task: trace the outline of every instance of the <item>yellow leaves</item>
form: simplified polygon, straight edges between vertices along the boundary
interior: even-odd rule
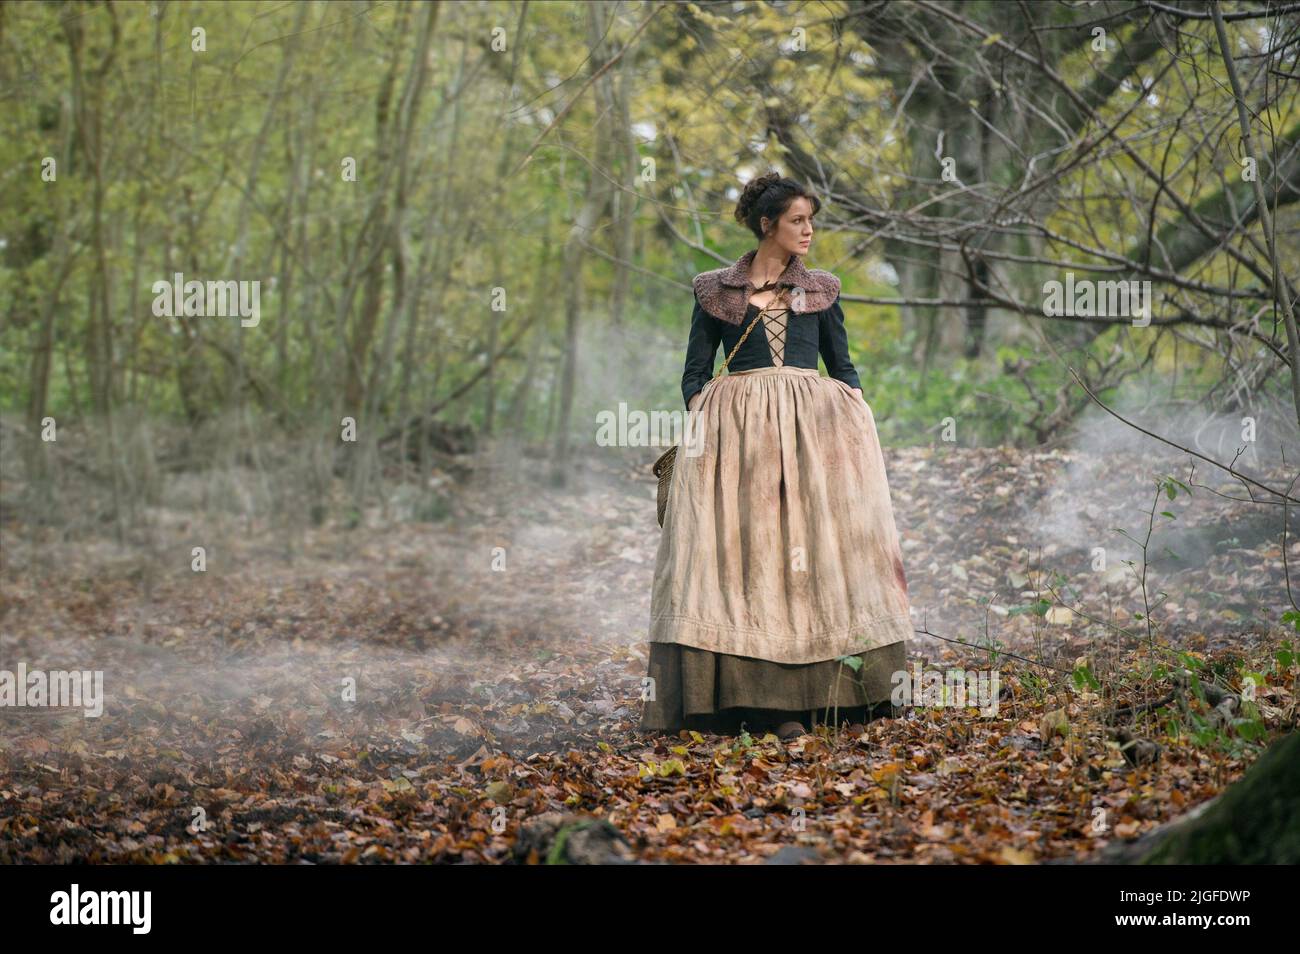
[[[1045,714],[1040,721],[1039,726],[1040,739],[1044,744],[1057,735],[1067,738],[1070,734],[1070,723],[1065,709],[1061,708]]]
[[[726,18],[707,12],[694,3],[687,3],[687,10],[700,22],[708,26],[720,29],[728,26],[729,22]]]
[[[686,771],[684,763],[679,759],[670,759],[658,763],[650,761],[638,765],[638,779],[661,777],[668,777],[675,774],[685,777]]]
[[[485,792],[486,796],[499,805],[508,803],[514,796],[514,789],[511,784],[503,780],[498,780],[491,783],[486,787]]]
[[[659,814],[656,819],[656,829],[661,832],[671,831],[677,828],[676,820],[671,814]]]
[[[960,773],[963,769],[962,762],[957,758],[953,757],[944,758],[938,765],[937,772],[942,778]]]
[[[879,785],[887,789],[893,788],[902,772],[902,764],[894,762],[883,764],[872,769],[871,774],[872,779]]]
[[[999,857],[1002,862],[1007,864],[1022,865],[1034,864],[1036,860],[1032,852],[1007,845],[1002,847]]]

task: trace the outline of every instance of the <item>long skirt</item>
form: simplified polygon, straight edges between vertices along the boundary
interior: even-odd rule
[[[733,728],[737,716],[807,715],[833,707],[864,710],[889,697],[895,673],[905,670],[905,641],[912,631],[906,581],[882,455],[871,409],[848,385],[807,368],[767,367],[716,377],[705,386],[676,457],[656,563],[651,602],[649,679],[645,683],[642,731],[675,731],[682,728]]]

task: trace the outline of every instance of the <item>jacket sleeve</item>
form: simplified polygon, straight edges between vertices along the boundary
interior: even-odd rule
[[[819,351],[829,375],[855,388],[861,388],[859,377],[849,355],[847,331],[838,296],[833,304],[821,313],[819,321]]]
[[[717,319],[704,310],[696,297],[693,311],[682,380],[682,393],[688,409],[690,400],[712,378],[717,349],[721,339],[721,329]]]

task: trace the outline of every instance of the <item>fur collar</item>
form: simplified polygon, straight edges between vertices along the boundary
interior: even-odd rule
[[[744,320],[752,287],[748,279],[748,269],[758,249],[752,249],[730,266],[700,273],[693,280],[695,294],[704,310],[721,320],[738,325]],[[828,309],[840,295],[840,280],[831,272],[819,269],[807,269],[796,254],[778,279],[779,284],[791,288],[790,305],[792,313],[812,313]]]

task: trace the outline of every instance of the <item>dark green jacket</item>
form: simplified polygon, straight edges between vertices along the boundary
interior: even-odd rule
[[[777,282],[789,290],[790,311],[787,318],[783,363],[787,366],[815,369],[820,354],[828,374],[857,389],[862,385],[850,357],[847,336],[839,296],[840,280],[828,271],[805,268],[797,255],[793,256]],[[731,352],[759,311],[748,299],[754,288],[748,279],[748,268],[756,250],[749,251],[730,267],[699,273],[693,281],[695,297],[681,389],[686,404],[710,379],[721,359],[718,353],[720,346],[723,358]],[[760,320],[727,365],[727,372],[774,366],[763,324]]]

